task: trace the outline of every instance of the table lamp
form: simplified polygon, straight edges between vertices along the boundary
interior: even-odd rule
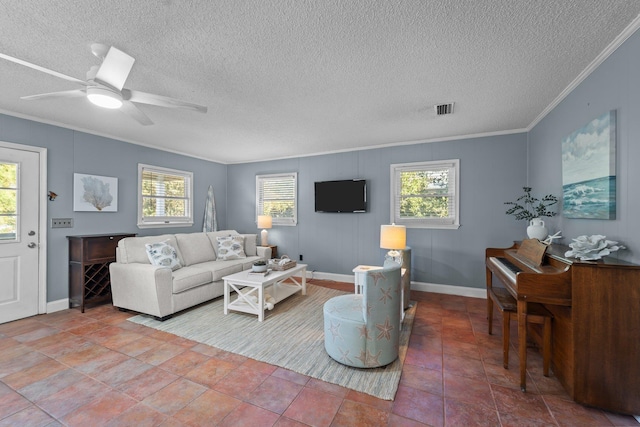
[[[267,229],[272,228],[272,217],[268,215],[259,215],[257,222],[257,227],[262,228],[261,235],[261,246],[268,246],[268,241],[267,243],[268,235]]]
[[[401,250],[406,247],[406,226],[392,224],[390,225],[381,225],[380,242],[380,247],[384,249],[390,249],[385,258],[390,259],[400,264],[402,264]]]

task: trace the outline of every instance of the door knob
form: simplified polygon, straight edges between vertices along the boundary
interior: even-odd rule
[[[30,242],[27,246],[30,248],[34,248],[36,247],[36,243],[32,242]]]
[[[31,236],[35,235],[36,234],[35,231],[31,230],[32,231],[29,231],[28,235]]]

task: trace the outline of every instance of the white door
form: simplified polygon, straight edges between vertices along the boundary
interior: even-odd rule
[[[14,320],[38,314],[39,300],[39,245],[40,241],[39,222],[39,153],[0,147],[0,324]]]

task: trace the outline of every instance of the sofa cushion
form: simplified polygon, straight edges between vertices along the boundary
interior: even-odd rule
[[[243,267],[244,259],[240,259],[236,260],[224,261],[219,260],[198,264],[197,268],[201,269],[205,269],[211,272],[213,277],[212,280],[214,281],[218,281],[223,279],[223,277],[242,271],[243,271]]]
[[[175,248],[166,242],[160,242],[156,243],[149,243],[145,244],[146,249],[149,261],[153,265],[166,267],[170,268],[174,271],[182,267]]]
[[[185,267],[178,270],[173,273],[173,294],[178,293],[212,282],[212,271],[191,266],[189,267]]]
[[[206,233],[190,233],[186,234],[175,234],[185,266],[188,266],[216,259],[216,254]]]
[[[217,254],[217,258],[221,260],[233,260],[237,259],[246,258],[246,255],[244,251],[244,237],[237,235],[233,235],[235,236],[219,237],[217,239],[218,245]]]
[[[257,234],[242,234],[240,235],[244,237],[244,251],[247,257],[258,255],[257,254]]]
[[[182,257],[174,235],[164,234],[165,235],[137,237],[129,237],[122,239],[118,242],[120,257],[120,262],[125,263],[137,263],[150,264],[145,245],[148,244],[163,242],[167,243],[176,249],[177,254],[181,264],[184,265]]]

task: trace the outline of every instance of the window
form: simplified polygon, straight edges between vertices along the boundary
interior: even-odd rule
[[[285,173],[287,174],[256,175],[256,222],[258,215],[271,215],[273,225],[285,225],[292,226],[297,224],[297,173]]]
[[[138,164],[138,227],[143,228],[148,227],[189,226],[193,225],[193,176],[192,172],[187,172],[142,164]]]
[[[459,228],[459,159],[399,164],[391,164],[391,221],[412,228]]]
[[[16,241],[18,237],[17,234],[18,212],[18,171],[19,173],[18,164],[14,163],[0,163],[0,241]]]

